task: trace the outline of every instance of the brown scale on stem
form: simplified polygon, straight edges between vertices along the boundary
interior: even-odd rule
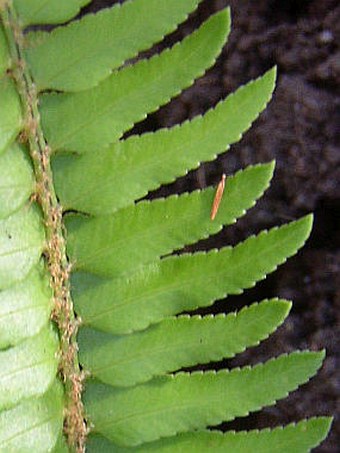
[[[222,197],[224,192],[226,176],[227,175],[223,174],[221,180],[218,185],[215,196],[213,202],[210,216],[211,220],[214,220],[217,214]]]
[[[78,362],[76,337],[80,321],[75,315],[70,294],[70,286],[69,279],[71,266],[67,259],[62,214],[62,208],[57,199],[54,188],[50,162],[51,150],[44,137],[40,122],[36,89],[24,59],[22,47],[24,40],[22,31],[14,9],[10,2],[0,0],[0,12],[8,42],[13,64],[10,75],[15,81],[24,107],[25,125],[19,137],[19,141],[27,145],[30,151],[36,180],[36,189],[30,200],[32,202],[36,201],[41,205],[46,234],[46,244],[44,255],[50,275],[50,284],[53,291],[54,303],[51,318],[57,325],[60,333],[59,370],[60,377],[65,386],[66,400],[64,419],[64,432],[70,448],[78,453],[84,452],[87,429],[81,397],[85,375],[80,369]]]

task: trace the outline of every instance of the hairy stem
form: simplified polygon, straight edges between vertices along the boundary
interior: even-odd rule
[[[24,109],[25,119],[25,126],[20,139],[28,145],[33,163],[36,182],[36,198],[42,209],[46,233],[46,247],[45,254],[50,276],[50,282],[53,292],[54,306],[51,318],[58,326],[60,334],[60,357],[59,372],[65,387],[66,397],[66,403],[64,421],[64,431],[70,447],[74,451],[81,452],[85,451],[85,440],[87,432],[83,405],[81,399],[83,376],[80,370],[78,361],[76,337],[78,328],[78,322],[73,310],[73,305],[70,294],[70,284],[69,279],[70,265],[67,259],[62,217],[62,210],[55,193],[50,162],[51,151],[44,137],[41,126],[37,94],[29,69],[26,65],[23,50],[24,36],[14,9],[10,2],[0,1],[1,16],[9,47],[12,60],[12,67],[9,74],[15,79]]]

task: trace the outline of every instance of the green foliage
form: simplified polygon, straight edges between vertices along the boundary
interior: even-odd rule
[[[105,9],[94,15],[87,15],[82,20],[72,22],[69,26],[57,28],[51,33],[47,34],[32,47],[27,49],[27,58],[31,66],[35,82],[40,90],[48,88],[66,91],[77,91],[90,88],[94,86],[123,64],[125,60],[132,58],[139,52],[148,48],[153,44],[175,29],[178,23],[184,21],[188,13],[195,9],[200,0],[135,0],[116,5],[110,9]],[[67,0],[68,8],[73,3],[80,3]],[[133,24],[133,33],[131,33],[131,24]],[[58,11],[62,9],[58,3]]]
[[[229,358],[264,339],[281,324],[288,313],[290,305],[287,301],[270,300],[245,308],[238,314],[232,313],[227,316],[223,315],[202,317],[196,316],[180,316],[176,318],[168,318],[148,329],[129,335],[115,336],[90,329],[82,329],[79,336],[80,358],[81,362],[91,373],[95,377],[106,383],[116,386],[131,386],[148,380],[154,376],[163,374],[200,363],[206,363],[212,360],[217,361],[227,357]],[[165,344],[163,338],[167,339]]]
[[[296,222],[273,229],[268,232],[264,231],[258,236],[249,238],[235,247],[228,247],[206,253],[184,254],[180,256],[173,256],[145,266],[128,278],[123,277],[112,279],[81,272],[73,274],[73,296],[76,308],[84,323],[97,329],[116,334],[122,334],[146,328],[168,316],[210,305],[216,300],[232,294],[240,294],[245,289],[253,286],[271,272],[289,256],[293,255],[309,234],[311,227],[311,217],[306,217]]]
[[[37,335],[27,339],[16,346],[0,352],[0,361],[1,365],[0,378],[0,386],[2,391],[0,398],[0,410],[14,405],[24,398],[28,398],[39,394],[46,391],[54,381],[57,368],[57,364],[54,356],[57,351],[58,344],[56,335],[52,330],[52,326],[44,327]],[[21,385],[24,381],[25,385]]]
[[[170,129],[162,129],[154,133],[148,133],[140,136],[134,135],[126,140],[117,142],[108,148],[100,151],[102,157],[98,160],[96,153],[88,153],[82,156],[58,154],[53,161],[56,189],[65,209],[72,209],[93,214],[107,214],[124,207],[165,183],[172,182],[176,177],[185,173],[187,169],[197,167],[201,161],[207,161],[215,158],[217,153],[225,151],[229,145],[239,140],[242,134],[251,124],[265,106],[273,89],[276,72],[275,68],[257,80],[249,83],[232,94],[203,116],[197,116],[192,120]],[[225,127],[229,123],[233,123],[233,128]],[[215,140],[210,140],[213,133]]]
[[[9,66],[10,64],[10,58],[5,34],[3,29],[1,26],[0,31],[0,76],[2,77],[5,72]]]
[[[23,25],[42,24],[56,24],[64,22],[71,19],[79,12],[81,7],[91,2],[91,0],[60,0],[56,1],[36,0],[13,0],[14,6],[18,14]]]
[[[4,349],[17,344],[24,340],[38,334],[47,324],[49,320],[52,307],[52,294],[44,270],[43,266],[35,266],[27,277],[6,289],[2,289],[0,293],[0,348]]]
[[[22,399],[22,403],[0,413],[0,443],[1,451],[6,452],[21,452],[19,451],[44,453],[53,449],[60,434],[63,416],[63,391],[60,382],[55,380],[46,393],[44,388],[40,391],[44,394],[39,398]],[[25,380],[21,385],[25,387]]]
[[[22,146],[14,143],[5,150],[0,156],[0,172],[1,176],[0,197],[0,219],[5,218],[13,211],[23,206],[23,205],[30,196],[34,189],[34,180],[31,167],[28,156]]]
[[[75,262],[75,269],[89,271],[102,275],[114,277],[131,274],[140,267],[186,245],[220,231],[223,225],[231,224],[249,208],[254,205],[256,198],[262,194],[272,173],[272,164],[249,168],[236,174],[233,178],[229,178],[225,191],[225,197],[222,203],[216,221],[212,222],[208,213],[213,200],[214,192],[212,188],[153,201],[144,201],[121,210],[110,216],[100,216],[92,218],[78,216],[68,216],[66,222],[68,233],[69,255]]]
[[[44,232],[39,210],[36,205],[25,206],[5,219],[0,220],[0,287],[4,289],[15,283],[24,279],[35,265],[39,262],[44,246]]]
[[[15,84],[7,77],[2,77],[0,80],[0,96],[1,100],[0,107],[0,155],[5,151],[9,144],[11,144],[19,133],[23,125],[22,119],[22,115],[19,96],[16,90]]]
[[[171,32],[197,7],[199,0],[131,0],[78,20],[72,20],[89,0],[14,0],[1,2],[0,58],[0,452],[83,451],[84,430],[79,399],[82,379],[78,359],[86,377],[83,401],[88,427],[87,452],[200,452],[211,451],[305,453],[325,439],[331,420],[321,416],[271,430],[223,433],[210,427],[271,405],[310,379],[321,365],[324,352],[297,351],[251,367],[187,373],[181,369],[228,359],[267,338],[285,320],[292,303],[273,298],[249,306],[236,313],[213,315],[182,314],[211,305],[218,298],[241,293],[281,265],[301,247],[310,235],[312,216],[258,234],[233,247],[197,253],[183,253],[183,247],[215,234],[242,216],[269,187],[275,163],[253,165],[228,177],[216,219],[209,218],[215,190],[210,188],[152,201],[141,200],[147,193],[214,158],[239,139],[269,102],[275,85],[275,68],[230,95],[207,113],[172,128],[123,139],[123,135],[139,121],[177,95],[214,64],[229,34],[230,16],[228,8],[215,14],[183,41],[153,57],[130,61]],[[50,32],[26,30],[29,24],[62,24]],[[71,276],[64,249],[63,234],[72,271]],[[74,303],[76,319],[68,296],[70,290]],[[67,447],[62,424],[72,444]],[[62,207],[64,222],[61,226],[59,201]]]
[[[271,405],[306,381],[317,371],[322,362],[323,353],[305,352],[298,352],[283,356],[253,367],[236,368],[231,371],[183,373],[179,373],[174,376],[164,376],[151,380],[145,384],[126,388],[114,387],[95,382],[88,383],[85,395],[85,402],[89,416],[94,424],[94,431],[98,432],[119,445],[132,446],[145,442],[152,441],[164,436],[170,436],[180,432],[203,428],[209,425],[216,425],[224,421],[232,420],[238,416],[243,416],[264,406]],[[146,408],[145,401],[151,402]]]
[[[196,31],[170,49],[164,51],[148,60],[142,60],[133,65],[127,66],[111,75],[94,88],[77,93],[51,94],[42,95],[41,104],[42,123],[47,139],[54,151],[63,150],[79,152],[92,151],[97,148],[104,147],[116,141],[137,122],[145,118],[147,114],[153,112],[193,83],[194,79],[202,75],[206,69],[214,63],[225,41],[229,31],[229,14],[225,10],[213,16]]]
[[[306,421],[302,421],[295,425],[291,424],[283,428],[281,427],[270,430],[268,429],[260,431],[236,432],[230,431],[224,434],[218,431],[203,431],[187,434],[182,434],[151,443],[146,446],[142,446],[134,448],[124,447],[117,447],[100,435],[96,435],[90,438],[87,451],[91,453],[101,452],[102,453],[129,453],[133,452],[142,453],[156,452],[165,453],[173,453],[192,452],[205,453],[209,451],[220,453],[230,452],[235,453],[251,453],[255,452],[268,453],[285,453],[288,451],[296,453],[303,453],[318,445],[321,439],[325,438],[325,433],[330,429],[330,421],[325,417],[313,418]]]

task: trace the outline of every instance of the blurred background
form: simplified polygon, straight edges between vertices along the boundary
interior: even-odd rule
[[[340,383],[336,379],[339,333],[337,329],[340,311],[339,282],[340,254],[339,250],[340,162],[339,140],[340,20],[340,4],[334,0],[203,0],[197,11],[175,32],[142,56],[148,56],[169,46],[189,33],[214,12],[229,5],[232,12],[232,29],[229,41],[215,66],[180,96],[135,127],[132,133],[139,133],[173,125],[204,112],[242,84],[258,76],[274,65],[278,65],[278,84],[270,105],[240,142],[212,163],[204,164],[197,170],[150,195],[150,197],[165,196],[217,184],[223,173],[230,174],[247,165],[276,159],[277,165],[272,185],[260,202],[238,223],[190,250],[223,246],[234,244],[259,231],[297,218],[314,211],[315,221],[312,236],[303,250],[256,287],[240,296],[217,301],[210,312],[232,311],[255,301],[276,296],[293,300],[294,304],[291,314],[283,326],[272,336],[258,347],[250,349],[233,360],[216,364],[217,368],[255,363],[291,350],[309,348],[315,350],[326,348],[327,357],[320,373],[306,385],[275,406],[235,422],[222,425],[226,429],[251,429],[290,423],[308,416],[336,414]],[[340,444],[339,426],[335,420],[330,437],[314,452],[321,453],[337,452]],[[95,11],[119,2],[114,0],[94,0],[83,12]]]

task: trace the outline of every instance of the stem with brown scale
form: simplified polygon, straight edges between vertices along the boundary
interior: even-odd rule
[[[51,317],[58,327],[60,335],[60,354],[59,373],[65,387],[66,401],[64,420],[64,430],[70,449],[79,453],[85,451],[85,444],[87,429],[81,397],[84,377],[78,364],[76,336],[79,322],[73,310],[73,305],[70,293],[70,283],[69,279],[70,265],[67,258],[62,215],[62,209],[56,196],[50,162],[51,150],[46,141],[41,126],[37,95],[34,82],[25,61],[23,50],[24,36],[14,8],[10,1],[0,0],[0,12],[3,25],[6,35],[12,61],[12,66],[8,74],[15,80],[24,110],[25,120],[25,126],[19,138],[28,146],[33,163],[36,182],[36,192],[35,197],[41,207],[45,224],[46,238],[46,246],[45,255],[50,277],[50,284],[53,291],[54,302]]]

